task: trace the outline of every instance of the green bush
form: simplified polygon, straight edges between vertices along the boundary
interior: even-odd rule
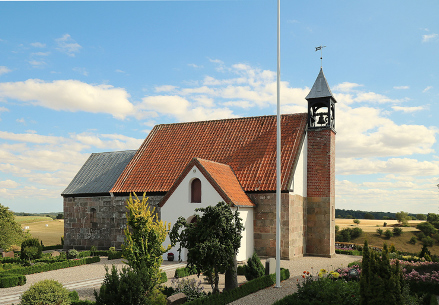
[[[78,258],[79,254],[79,252],[77,250],[73,249],[69,249],[67,252],[67,258],[69,259],[73,259]]]
[[[26,284],[26,277],[23,275],[13,274],[5,273],[1,273],[0,276],[0,288],[5,288],[19,286]]]
[[[245,273],[246,265],[238,265],[237,268],[237,275],[245,275]]]
[[[59,244],[57,245],[47,246],[43,246],[42,251],[53,250],[62,249],[63,247],[63,245]]]
[[[142,270],[133,270],[125,267],[119,272],[113,264],[111,272],[108,271],[108,267],[106,267],[106,273],[103,284],[100,288],[99,293],[95,290],[94,293],[97,305],[113,305],[130,304],[134,305],[147,304],[148,301],[146,295],[147,292],[144,287],[142,279],[143,277]]]
[[[393,232],[388,229],[384,232],[384,236],[388,239],[391,239],[389,238],[393,237]]]
[[[423,245],[430,247],[432,247],[434,243],[433,239],[429,236],[425,236],[427,237],[422,238],[422,240],[421,240]]]
[[[269,274],[271,275],[266,275],[247,282],[236,288],[220,294],[213,294],[201,299],[196,299],[190,302],[185,303],[185,305],[200,305],[204,304],[215,305],[224,305],[232,302],[243,297],[265,288],[274,285],[276,281],[276,274]],[[289,269],[281,269],[281,281],[288,279],[290,276]]]
[[[265,269],[255,251],[252,256],[252,257],[249,258],[247,262],[247,266],[245,268],[245,276],[248,281],[252,280],[265,275]]]
[[[77,292],[76,291],[73,291],[69,292],[69,297],[72,303],[73,302],[79,301],[79,296]]]
[[[147,295],[147,304],[150,305],[165,305],[167,304],[167,300],[165,295],[157,288],[153,288]]]
[[[401,235],[403,231],[402,228],[396,227],[394,227],[393,230],[393,235],[398,236],[400,236]]]
[[[197,274],[197,271],[194,265],[192,268],[187,267],[179,268],[176,269],[174,275],[175,278],[181,278],[189,276],[195,274]]]
[[[62,284],[54,280],[43,280],[32,285],[21,297],[21,305],[33,305],[37,304],[52,305],[66,305],[71,304],[68,290],[62,286]]]
[[[422,232],[427,236],[430,236],[436,233],[437,231],[435,227],[429,222],[422,222],[417,225],[416,228]]]
[[[27,239],[22,242],[21,247],[20,258],[23,260],[29,260],[41,258],[42,254],[42,247],[38,239],[34,238],[29,238],[31,239]]]
[[[108,251],[108,260],[118,259],[122,258],[122,252],[120,251]]]
[[[414,245],[415,243],[416,245],[417,240],[418,239],[414,236],[412,236],[409,242],[409,243]]]
[[[202,286],[201,285],[201,281],[197,282],[195,279],[180,279],[176,278],[178,279],[173,279],[171,283],[175,293],[184,293],[187,297],[187,301],[191,301],[196,299],[205,297],[207,295],[204,291]]]
[[[381,236],[383,234],[383,230],[380,228],[379,227],[376,231],[379,236]]]
[[[274,305],[280,305],[295,304],[299,305],[308,304],[341,304],[346,305],[350,304],[354,305],[358,305],[360,301],[360,287],[359,282],[353,281],[335,280],[325,277],[314,280],[307,280],[302,284],[298,284],[298,292],[288,296],[274,303]]]

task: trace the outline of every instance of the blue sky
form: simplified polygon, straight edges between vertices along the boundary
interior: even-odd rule
[[[15,211],[39,212],[62,211],[62,192],[92,152],[137,149],[155,124],[276,114],[276,41],[277,1],[267,1],[155,1],[133,2],[0,2],[0,202]],[[402,2],[398,1],[285,1],[281,2],[281,100],[283,113],[306,112],[306,96],[320,71],[320,54],[314,48],[323,44],[323,70],[337,102],[336,107],[336,208],[394,212],[402,210],[414,213],[439,212],[438,98],[439,3],[435,1]]]

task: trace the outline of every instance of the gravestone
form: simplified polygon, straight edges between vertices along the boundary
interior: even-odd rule
[[[12,251],[8,251],[10,252],[2,252],[2,255],[3,257],[7,257],[14,258],[14,252]]]
[[[56,257],[60,256],[60,252],[57,251],[53,251],[51,254],[52,257]]]
[[[276,273],[276,259],[274,258],[268,258],[265,263],[265,274],[267,275]]]

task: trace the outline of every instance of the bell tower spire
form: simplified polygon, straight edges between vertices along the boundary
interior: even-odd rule
[[[308,102],[308,129],[332,129],[335,133],[335,105],[336,101],[332,94],[323,72],[323,68],[320,68],[320,71],[314,84],[306,99]]]

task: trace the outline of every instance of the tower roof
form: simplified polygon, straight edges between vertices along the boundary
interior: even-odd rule
[[[332,97],[332,99],[336,102],[335,98],[333,96],[326,79],[323,72],[323,69],[321,68],[316,80],[311,90],[307,96],[306,97],[307,101],[309,99],[317,98]]]

